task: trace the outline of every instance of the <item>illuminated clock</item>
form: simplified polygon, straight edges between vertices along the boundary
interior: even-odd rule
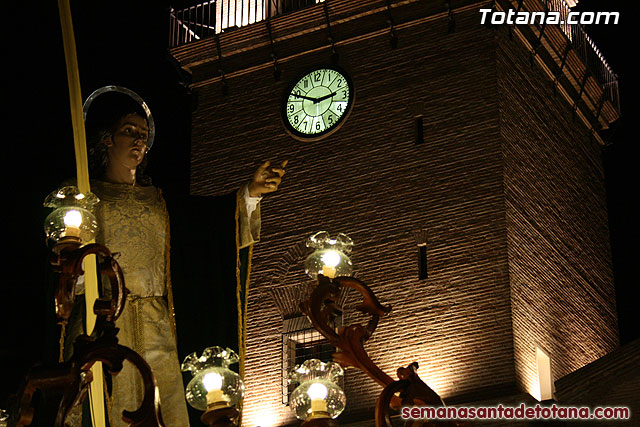
[[[321,139],[337,130],[347,118],[353,105],[355,93],[351,79],[346,72],[336,66],[321,66],[307,72],[290,86],[286,93],[282,108],[282,118],[288,132],[298,139],[309,140]]]

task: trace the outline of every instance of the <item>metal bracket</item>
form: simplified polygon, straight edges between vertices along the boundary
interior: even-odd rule
[[[516,9],[516,15],[521,11],[522,7],[523,0],[518,0],[518,5]],[[513,29],[515,25],[516,24],[509,26],[509,37],[511,41],[513,38]]]
[[[537,55],[538,48],[541,46],[541,41],[545,31],[546,27],[546,20],[542,25],[538,37],[535,42],[532,46],[532,50],[530,56],[530,64],[532,67],[534,63],[534,59]],[[547,5],[545,3],[545,8],[544,12],[547,13],[549,10]]]
[[[596,122],[597,124],[601,111],[601,110],[608,97],[607,94],[606,90],[603,89],[603,92],[601,97],[600,98],[598,105],[596,116]]]
[[[567,42],[567,44],[563,53],[563,54],[560,66],[556,73],[555,74],[554,78],[555,77],[556,81],[558,80],[560,75],[561,75],[567,60],[569,52],[571,51],[572,47],[571,42]]]
[[[491,20],[490,20],[483,25],[488,28],[495,28],[495,27],[491,22]],[[493,0],[490,2],[489,9],[491,9],[493,11],[495,11],[495,0]]]
[[[447,8],[448,16],[448,33],[450,34],[455,33],[456,29],[456,24],[452,6],[451,5],[453,0],[449,0],[444,4]]]
[[[568,55],[571,50],[571,44],[572,43],[568,42],[563,53],[560,66],[558,70],[554,73],[554,80],[553,91],[555,96],[557,92],[557,86],[559,83],[559,79],[566,64],[566,61],[568,57]]]
[[[271,56],[273,62],[274,70],[273,72],[275,81],[279,81],[281,76],[281,71],[278,67],[277,61],[278,59],[277,55],[275,51],[270,20],[269,16],[265,19],[270,42]]]
[[[339,56],[335,48],[335,41],[331,29],[331,24],[328,9],[328,4],[329,0],[325,0],[323,3],[323,8],[327,25],[328,36],[328,40],[331,45],[332,56],[331,57],[333,63],[338,63]]]
[[[391,2],[390,0],[386,0],[387,10],[387,16],[388,14],[387,22],[390,28],[390,45],[392,49],[396,48],[398,44],[398,39],[395,32],[393,14],[392,16],[391,7]]]
[[[224,96],[228,95],[228,85],[225,78],[225,74],[223,69],[223,65],[221,47],[220,38],[218,33],[216,33],[215,36],[216,45],[218,57],[218,71],[221,76],[222,90],[223,97]]]
[[[581,80],[580,90],[575,100],[574,99],[573,114],[573,118],[575,121],[575,114],[577,110],[578,103],[581,99],[583,92],[584,94],[584,89],[589,76],[590,76],[590,73],[588,69],[586,69],[582,81]]]

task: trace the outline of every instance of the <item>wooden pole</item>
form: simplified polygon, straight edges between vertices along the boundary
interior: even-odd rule
[[[58,0],[58,4],[61,23],[68,82],[75,151],[78,189],[83,193],[89,192],[90,188],[87,151],[80,84],[73,27],[69,0]],[[96,362],[92,368],[93,380],[90,385],[89,393],[92,423],[94,427],[106,427],[105,418],[103,369],[101,362]],[[90,335],[95,325],[96,317],[93,311],[94,303],[98,296],[97,276],[95,256],[91,255],[86,258],[83,266],[85,281],[86,320],[87,334]]]

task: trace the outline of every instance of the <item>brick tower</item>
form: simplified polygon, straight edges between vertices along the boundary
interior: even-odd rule
[[[616,79],[586,35],[577,28],[553,25],[481,26],[479,9],[488,7],[487,1],[460,0],[449,4],[427,1],[333,0],[285,13],[249,0],[242,2],[219,1],[217,13],[174,14],[173,56],[192,76],[191,86],[198,96],[198,109],[193,113],[191,193],[204,195],[235,188],[250,162],[290,160],[285,184],[279,192],[263,200],[262,237],[254,251],[249,298],[243,424],[250,427],[285,425],[296,421],[288,407],[283,372],[302,355],[323,351],[322,343],[299,313],[298,303],[312,285],[302,266],[306,253],[303,240],[318,230],[347,233],[355,242],[352,258],[357,277],[368,283],[381,301],[394,307],[366,346],[373,360],[392,376],[397,368],[417,360],[421,377],[449,404],[546,400],[552,397],[553,382],[612,351],[619,346],[599,132],[619,118]],[[356,94],[353,109],[339,129],[323,139],[303,141],[290,135],[283,124],[282,105],[287,88],[305,71],[335,61],[352,79]],[[370,425],[379,386],[361,373],[348,370],[343,383],[348,405],[339,421]],[[544,10],[543,2],[498,0],[494,9]],[[217,16],[217,30],[197,41],[193,23],[210,23],[202,16]],[[352,323],[356,317],[352,295],[344,295],[342,324]],[[563,1],[549,5],[566,14]]]

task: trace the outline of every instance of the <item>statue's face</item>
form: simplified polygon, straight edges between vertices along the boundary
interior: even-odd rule
[[[120,165],[132,170],[136,168],[142,161],[147,151],[147,146],[149,131],[147,120],[139,115],[134,113],[126,115],[119,120],[114,129],[113,134],[104,141],[109,148],[108,152],[109,158],[109,164]]]

